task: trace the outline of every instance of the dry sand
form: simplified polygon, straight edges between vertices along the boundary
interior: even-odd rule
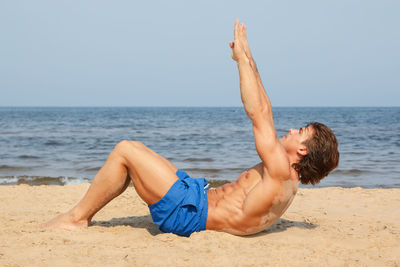
[[[239,237],[220,232],[208,231],[193,234],[188,238],[160,232],[152,222],[146,205],[137,195],[131,187],[102,210],[94,218],[95,226],[71,232],[53,229],[37,229],[37,225],[50,219],[61,212],[66,211],[80,199],[90,184],[67,186],[0,186],[0,266],[143,266],[147,265],[166,266],[341,266],[400,266],[400,189],[325,188],[321,189],[300,189],[292,205],[280,220],[269,229],[256,235],[248,237]]]

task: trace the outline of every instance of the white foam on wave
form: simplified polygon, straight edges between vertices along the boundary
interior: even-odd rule
[[[11,177],[1,177],[0,180],[0,185],[9,185],[16,184],[18,182],[18,178],[15,176]]]
[[[87,178],[83,178],[63,176],[58,177],[40,176],[0,176],[0,185],[16,185],[20,184],[39,185],[74,185],[78,184],[87,183],[91,181]]]

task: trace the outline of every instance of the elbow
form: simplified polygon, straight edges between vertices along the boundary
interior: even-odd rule
[[[253,109],[247,109],[246,112],[247,115],[251,121],[255,121],[253,120],[258,116],[259,112],[259,110],[255,108],[251,108]]]
[[[266,105],[258,107],[257,107],[247,111],[247,114],[250,119],[250,120],[254,121],[258,119],[259,118],[263,118],[272,117],[272,109]]]
[[[249,117],[250,120],[254,122],[254,121],[257,117],[259,113],[257,112],[259,111],[253,110],[249,111],[246,112],[248,117]]]

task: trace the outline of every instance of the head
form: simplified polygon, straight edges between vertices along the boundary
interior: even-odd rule
[[[297,147],[297,153],[300,159],[297,163],[293,163],[292,165],[299,175],[299,178],[302,184],[316,184],[338,166],[339,160],[338,142],[333,132],[325,125],[317,122],[310,122],[306,128],[301,128],[302,130],[307,129],[303,135],[303,141],[301,138],[301,145]]]

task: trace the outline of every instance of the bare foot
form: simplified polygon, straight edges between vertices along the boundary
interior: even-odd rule
[[[90,222],[87,220],[82,220],[78,221],[74,219],[73,215],[69,213],[65,213],[60,215],[59,215],[46,223],[39,225],[40,228],[56,228],[71,231],[77,228],[84,228],[89,226]]]

